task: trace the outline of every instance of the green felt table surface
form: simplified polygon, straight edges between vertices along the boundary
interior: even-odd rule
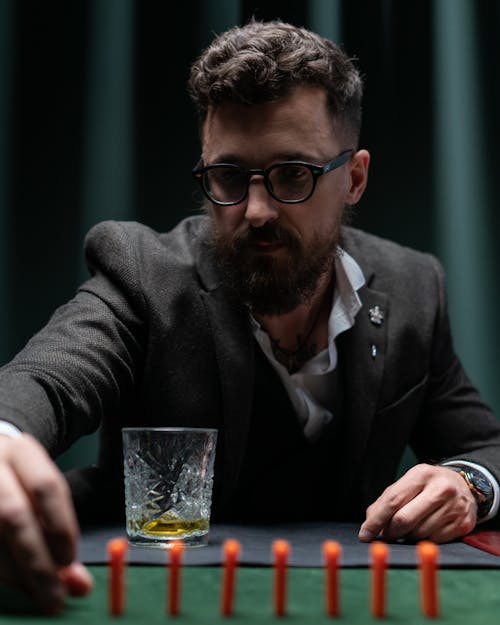
[[[123,616],[110,616],[108,608],[108,572],[105,566],[89,567],[95,578],[95,589],[85,598],[70,598],[63,614],[49,617],[34,614],[25,600],[4,588],[0,593],[0,624],[21,625],[46,623],[99,625],[103,623],[143,624],[152,625],[173,621],[179,624],[236,624],[289,622],[294,625],[312,625],[335,621],[347,624],[363,624],[384,622],[409,625],[433,621],[440,624],[488,625],[500,622],[500,569],[443,569],[438,572],[440,611],[439,619],[429,619],[420,612],[419,573],[416,569],[388,569],[387,574],[386,617],[380,620],[372,616],[370,610],[370,570],[365,568],[357,569],[341,569],[340,574],[340,591],[341,613],[337,619],[326,616],[324,606],[324,571],[320,568],[290,567],[287,572],[287,613],[282,618],[274,616],[272,603],[273,569],[268,567],[238,567],[236,575],[235,613],[229,617],[220,616],[220,596],[222,569],[218,567],[183,567],[181,571],[181,600],[180,613],[174,617],[167,613],[166,591],[168,582],[168,573],[163,567],[129,565],[126,569],[127,600]]]

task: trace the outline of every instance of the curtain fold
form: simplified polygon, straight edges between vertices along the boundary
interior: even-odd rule
[[[321,35],[341,44],[343,35],[342,28],[342,4],[341,0],[311,0],[308,4],[308,27]]]
[[[448,278],[450,315],[454,332],[456,348],[468,366],[468,370],[475,383],[481,386],[486,397],[493,402],[496,391],[500,338],[497,328],[495,298],[498,263],[494,253],[495,233],[489,220],[489,206],[487,154],[488,126],[484,105],[485,91],[481,80],[479,39],[482,34],[479,28],[475,5],[467,0],[442,0],[435,3],[435,65],[434,86],[435,110],[435,205],[437,240],[437,253],[443,261]]]
[[[133,167],[134,137],[134,0],[92,0],[87,58],[84,135],[83,186],[80,237],[84,235],[91,226],[102,219],[131,219],[135,216]],[[82,277],[87,273],[82,266]]]

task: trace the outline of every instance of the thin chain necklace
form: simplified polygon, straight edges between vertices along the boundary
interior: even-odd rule
[[[275,339],[269,335],[271,345],[275,358],[286,367],[290,374],[292,374],[299,370],[301,367],[317,353],[317,347],[316,342],[309,343],[309,340],[318,323],[323,306],[322,302],[316,313],[312,323],[304,338],[297,334],[297,347],[292,350],[280,346],[279,339]]]

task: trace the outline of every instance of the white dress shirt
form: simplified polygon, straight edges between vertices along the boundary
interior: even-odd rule
[[[300,370],[290,375],[286,367],[275,359],[269,337],[252,315],[251,318],[254,336],[282,381],[303,427],[306,437],[312,440],[319,436],[324,426],[330,422],[333,417],[332,412],[324,406],[333,406],[333,393],[334,386],[331,382],[337,363],[337,350],[335,340],[337,336],[354,325],[355,317],[362,305],[357,291],[364,285],[365,279],[360,267],[352,257],[341,249],[335,259],[335,272],[336,280],[328,326],[328,346],[303,365]]]

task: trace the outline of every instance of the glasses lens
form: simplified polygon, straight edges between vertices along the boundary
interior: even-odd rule
[[[277,164],[269,173],[269,184],[275,196],[280,199],[286,201],[295,201],[300,200],[308,196],[312,191],[314,184],[314,178],[312,172],[306,166],[291,164]]]
[[[228,203],[241,201],[246,192],[247,180],[247,176],[238,167],[220,166],[212,168],[205,172],[203,180],[204,187],[209,196],[216,202]]]

